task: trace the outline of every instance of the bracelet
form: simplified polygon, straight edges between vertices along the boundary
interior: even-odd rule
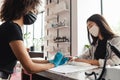
[[[72,60],[74,60],[80,57],[76,56],[72,58],[74,59]]]

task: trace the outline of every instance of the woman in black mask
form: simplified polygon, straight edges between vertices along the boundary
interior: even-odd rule
[[[71,59],[78,62],[83,62],[88,63],[93,65],[102,66],[103,66],[104,62],[104,60],[107,54],[107,60],[106,64],[111,65],[118,65],[120,64],[120,60],[118,56],[115,54],[113,50],[111,50],[111,48],[109,44],[110,43],[118,48],[119,51],[120,49],[120,37],[114,34],[110,27],[102,15],[96,14],[95,14],[91,16],[87,19],[87,24],[88,38],[90,45],[90,46],[89,50],[88,50],[79,57],[77,58]]]
[[[2,78],[7,79],[9,75],[13,73],[13,69],[15,65],[17,60],[19,60],[22,65],[27,72],[30,73],[36,73],[45,70],[55,67],[59,65],[63,58],[63,56],[60,52],[56,54],[55,59],[49,61],[45,60],[41,61],[35,60],[31,60],[31,59],[27,51],[25,46],[24,46],[22,34],[22,29],[24,24],[27,25],[33,24],[34,23],[36,19],[36,15],[38,11],[37,10],[38,5],[41,3],[40,0],[3,0],[3,3],[1,8],[0,17],[3,22],[0,26],[0,60],[0,78]],[[63,61],[62,64],[64,64]],[[47,64],[42,64],[45,63]]]

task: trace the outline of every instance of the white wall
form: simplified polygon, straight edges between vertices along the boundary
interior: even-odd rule
[[[84,50],[84,46],[87,44],[89,44],[88,41],[87,33],[87,29],[86,20],[92,15],[96,13],[100,13],[100,1],[98,0],[77,0],[78,2],[77,3],[77,7],[78,13],[77,11],[78,15],[77,17],[78,25],[78,30],[77,28],[78,34],[77,32],[78,36],[77,35],[78,39],[78,47],[77,45],[78,49],[78,55],[81,55],[82,54]]]

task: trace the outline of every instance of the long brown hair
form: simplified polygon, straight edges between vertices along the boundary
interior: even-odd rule
[[[38,5],[42,2],[39,0],[3,0],[3,2],[0,13],[0,17],[1,21],[9,21],[18,19],[22,16],[23,16],[29,12],[30,10],[34,10],[37,9]]]
[[[95,14],[91,16],[87,19],[87,23],[89,21],[95,22],[99,28],[100,30],[100,32],[103,38],[108,40],[109,39],[113,38],[115,34],[114,34],[112,30],[103,16],[99,14]],[[98,40],[98,37],[95,37],[91,35],[93,41],[91,41],[90,36],[89,30],[88,32],[88,39],[90,43],[91,44],[95,45],[97,40]],[[88,29],[87,28],[87,30],[88,30]]]

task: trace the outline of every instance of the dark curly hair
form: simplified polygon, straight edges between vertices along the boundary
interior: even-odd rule
[[[37,11],[37,8],[41,2],[41,0],[3,0],[3,2],[0,13],[0,17],[1,21],[7,21],[16,20],[20,18],[20,17],[25,15],[26,14],[30,11],[33,10],[33,11]]]

